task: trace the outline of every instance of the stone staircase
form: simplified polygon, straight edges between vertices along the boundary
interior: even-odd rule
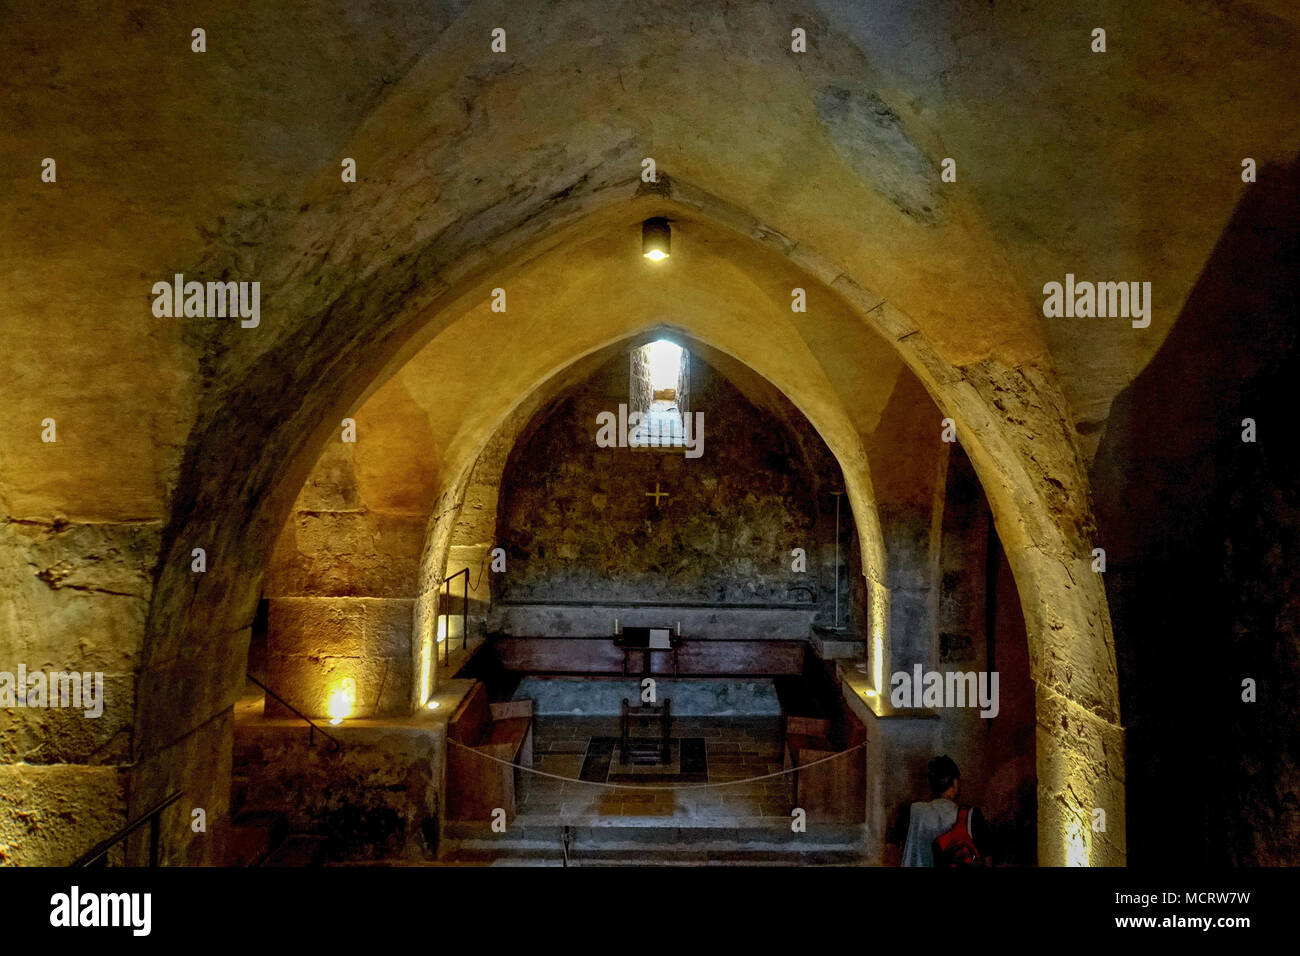
[[[309,834],[291,833],[284,814],[271,810],[252,809],[245,806],[245,789],[237,776],[232,783],[232,823],[229,832],[223,865],[230,867],[305,867],[321,865],[325,859],[326,838]]]
[[[753,826],[741,827],[687,827],[620,825],[616,823],[520,826],[519,821],[505,834],[493,834],[482,824],[448,823],[444,829],[439,865],[548,866],[811,866],[860,865],[867,861],[861,839],[862,827],[851,825],[811,824],[807,833],[795,834],[786,827]]]
[[[289,832],[284,817],[276,813],[255,812],[241,814],[235,818],[230,829],[225,858],[223,864],[230,867],[305,867],[321,865],[324,861],[325,838],[308,834],[294,834]]]

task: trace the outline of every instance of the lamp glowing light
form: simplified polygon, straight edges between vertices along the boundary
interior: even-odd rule
[[[660,217],[644,220],[643,227],[643,257],[656,262],[667,259],[670,255],[670,245],[671,233],[669,224],[667,219]]]
[[[438,701],[431,700],[427,702],[427,709],[432,710],[436,710],[440,706]]]
[[[352,714],[356,700],[356,680],[350,677],[342,680],[330,694],[327,709],[330,718],[329,723],[336,726]]]

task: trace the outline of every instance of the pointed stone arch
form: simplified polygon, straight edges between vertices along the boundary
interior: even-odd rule
[[[865,572],[869,630],[877,645],[868,651],[868,661],[888,661],[889,644],[889,591],[886,581],[886,560],[883,534],[876,510],[866,454],[861,440],[840,408],[806,410],[809,385],[789,376],[769,377],[761,362],[753,366],[741,347],[737,355],[680,325],[672,327],[657,323],[611,340],[599,342],[558,368],[549,368],[535,394],[519,396],[506,393],[497,396],[494,417],[475,446],[460,451],[445,474],[433,508],[421,562],[421,592],[415,604],[413,672],[417,677],[412,704],[417,709],[426,701],[436,682],[437,594],[445,573],[451,537],[474,466],[488,446],[503,439],[512,444],[522,422],[511,413],[522,407],[536,408],[573,382],[570,370],[590,370],[592,357],[597,359],[665,333],[688,349],[714,351],[729,357],[784,395],[807,419],[840,465],[853,520],[857,526],[861,566]]]
[[[328,302],[307,288],[291,292],[297,266],[286,270],[287,291],[274,300],[287,319],[258,347],[227,352],[192,433],[174,497],[149,613],[137,699],[132,800],[137,804],[178,785],[217,808],[225,805],[220,762],[214,771],[210,754],[229,754],[229,709],[242,678],[249,628],[273,538],[321,445],[339,419],[441,329],[525,263],[598,227],[623,228],[656,210],[694,219],[782,257],[832,295],[899,354],[945,414],[952,418],[983,484],[1021,595],[1038,698],[1039,863],[1123,863],[1123,745],[1113,642],[1104,591],[1090,568],[1092,523],[1086,479],[1068,430],[1070,418],[1050,369],[1028,364],[1012,368],[993,358],[960,367],[950,364],[909,318],[830,261],[705,190],[664,177],[652,192],[635,182],[589,173],[548,196],[514,197],[444,229],[344,285]],[[190,575],[185,557],[198,539],[207,543],[211,566],[205,575]],[[1094,806],[1107,809],[1109,833],[1093,835],[1088,828]],[[881,608],[870,608],[873,620],[888,620]]]

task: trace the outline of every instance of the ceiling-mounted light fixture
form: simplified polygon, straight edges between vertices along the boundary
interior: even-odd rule
[[[670,256],[670,227],[667,219],[660,217],[646,219],[643,224],[643,256],[653,261],[662,261]]]

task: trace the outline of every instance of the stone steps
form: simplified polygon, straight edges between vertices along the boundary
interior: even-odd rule
[[[260,865],[285,838],[288,834],[288,828],[283,815],[272,812],[241,813],[233,819],[228,835],[224,865],[231,867],[250,867]]]
[[[675,851],[661,850],[649,852],[607,849],[570,849],[567,867],[600,866],[849,866],[864,865],[865,859],[859,852],[819,850],[800,853],[757,850],[724,850],[702,851],[682,849]],[[548,850],[498,852],[470,849],[459,849],[449,853],[438,861],[438,865],[455,866],[566,866],[562,850],[555,848]]]
[[[676,827],[675,826],[577,825],[570,827],[570,861],[598,865],[850,865],[863,861],[860,827],[851,825],[811,824],[807,833],[792,833],[788,826]],[[522,825],[518,822],[504,834],[493,834],[482,824],[447,823],[438,857],[441,863],[472,865],[556,865],[563,860],[564,827],[559,825]]]
[[[246,811],[235,817],[230,828],[223,865],[230,867],[303,867],[320,865],[324,860],[326,838],[308,834],[291,833],[284,815],[274,811]]]
[[[500,843],[516,839],[557,839],[567,825],[574,839],[588,839],[598,843],[619,839],[627,842],[659,845],[683,842],[724,842],[737,840],[780,844],[813,842],[823,844],[855,844],[860,841],[861,825],[851,824],[809,823],[807,833],[793,833],[787,823],[772,825],[738,825],[717,824],[677,825],[661,820],[639,823],[607,818],[596,821],[579,820],[569,824],[558,822],[533,823],[524,817],[517,817],[504,834],[493,834],[485,822],[446,821],[443,830],[443,839],[480,840]]]
[[[324,861],[326,838],[308,834],[293,834],[288,837],[266,857],[260,865],[264,867],[308,867],[321,865]]]

